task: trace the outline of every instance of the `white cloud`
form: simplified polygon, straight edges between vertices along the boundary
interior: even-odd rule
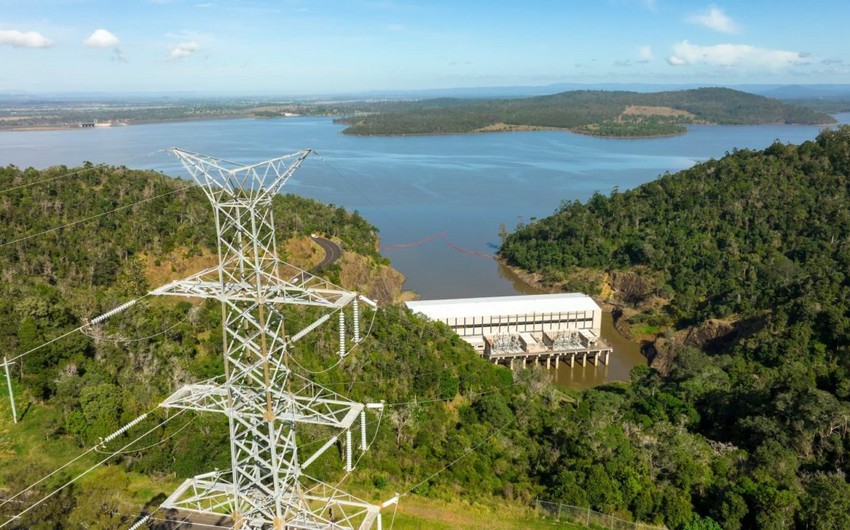
[[[83,42],[86,46],[96,48],[112,48],[120,45],[120,40],[112,33],[105,29],[97,29],[87,38]]]
[[[190,56],[200,49],[200,46],[194,41],[188,41],[169,47],[170,50],[169,59],[177,60],[185,58]]]
[[[643,45],[639,47],[638,53],[639,57],[639,63],[646,63],[650,61],[653,57],[651,46],[647,45]]]
[[[16,30],[0,30],[0,45],[8,45],[20,48],[44,48],[52,46],[53,42],[40,33],[33,31],[23,32]]]
[[[673,55],[668,58],[668,63],[672,65],[705,64],[714,66],[731,67],[745,67],[770,70],[778,70],[802,63],[805,59],[800,52],[767,49],[741,44],[722,44],[709,46],[694,45],[685,40],[673,46]]]
[[[688,18],[689,22],[703,26],[718,32],[727,33],[737,33],[741,30],[735,21],[727,15],[721,9],[714,5],[710,5],[708,10]]]

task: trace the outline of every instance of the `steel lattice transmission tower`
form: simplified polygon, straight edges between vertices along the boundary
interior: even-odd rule
[[[340,355],[345,353],[344,309],[350,305],[354,315],[354,341],[359,341],[357,302],[371,302],[278,260],[271,201],[311,151],[307,150],[247,166],[174,148],[173,152],[204,191],[213,206],[218,239],[218,266],[156,289],[153,294],[218,299],[222,305],[225,381],[222,385],[198,384],[182,387],[162,404],[166,407],[225,413],[229,421],[231,470],[206,473],[185,481],[161,506],[231,516],[235,528],[316,529],[371,528],[376,521],[380,529],[380,507],[366,503],[307,476],[303,469],[345,436],[346,470],[351,471],[352,432],[359,420],[361,449],[366,450],[366,409],[382,410],[382,405],[355,403],[289,370],[290,345],[331,319],[332,313],[339,313]],[[317,450],[307,455],[300,454],[295,434],[300,423],[322,426],[328,440]],[[312,308],[311,315],[321,315],[292,336],[286,335],[284,308],[293,304]]]

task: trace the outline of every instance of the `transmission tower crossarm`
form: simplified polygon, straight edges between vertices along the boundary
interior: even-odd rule
[[[353,426],[366,405],[345,400],[331,399],[313,396],[292,396],[281,406],[275,407],[275,417],[283,421],[312,424],[341,429],[349,429]],[[183,386],[161,403],[160,407],[192,410],[200,412],[216,412],[230,415],[260,418],[264,416],[265,406],[264,398],[255,396],[253,407],[243,406],[238,410],[233,410],[228,404],[228,391],[225,385],[193,384]]]
[[[256,193],[248,195],[255,200],[268,200],[280,190],[308,156],[314,152],[308,148],[292,154],[285,155],[254,164],[243,165],[223,159],[195,153],[174,147],[169,150],[178,157],[195,181],[211,192],[216,187],[229,193],[252,190]]]
[[[153,290],[150,294],[160,296],[164,295],[239,301],[257,301],[257,289],[246,282],[229,282],[224,285],[218,279],[220,267],[213,267],[199,272],[187,278],[171,282]],[[262,297],[263,302],[275,304],[286,304],[309,305],[336,308],[345,306],[353,300],[355,296],[330,286],[321,288],[298,286],[276,278],[264,286]]]

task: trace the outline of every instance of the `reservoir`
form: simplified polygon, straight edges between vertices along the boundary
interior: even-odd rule
[[[310,147],[315,150],[283,190],[356,210],[378,227],[384,254],[408,278],[404,288],[417,292],[423,299],[495,296],[529,292],[529,288],[490,258],[498,247],[500,226],[509,230],[553,213],[563,200],[585,200],[597,191],[607,195],[612,189],[629,190],[666,172],[676,172],[710,158],[718,158],[735,149],[761,149],[776,141],[795,144],[814,139],[822,128],[815,126],[770,125],[762,126],[694,126],[683,136],[648,139],[606,139],[555,131],[543,131],[440,136],[372,137],[346,136],[330,118],[302,117],[297,118],[216,120],[48,131],[0,131],[0,164],[41,168],[62,164],[73,167],[86,161],[161,171],[171,176],[188,178],[178,161],[165,150],[172,146],[247,164]],[[609,367],[561,369],[557,380],[570,387],[582,387],[610,380],[627,380],[630,368],[643,360],[634,345],[622,344],[609,332],[605,338],[615,343],[612,363]],[[850,114],[836,116],[843,123],[850,123]]]

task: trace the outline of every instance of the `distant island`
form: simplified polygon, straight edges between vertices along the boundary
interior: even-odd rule
[[[337,120],[350,126],[342,132],[354,135],[421,135],[557,129],[598,136],[634,138],[685,134],[687,125],[696,124],[743,125],[766,124],[834,124],[836,119],[824,113],[775,99],[726,88],[701,88],[697,89],[649,93],[591,90],[570,91],[552,95],[517,99],[463,99],[447,98],[402,102],[374,106],[367,112]]]

